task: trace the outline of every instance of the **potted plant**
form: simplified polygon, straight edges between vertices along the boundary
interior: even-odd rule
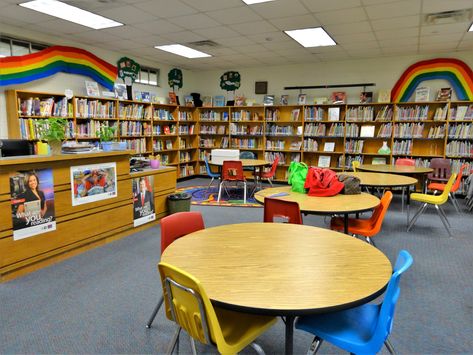
[[[35,125],[37,129],[37,133],[39,138],[47,142],[53,155],[61,154],[62,144],[66,137],[66,132],[68,125],[67,119],[56,117],[51,117],[47,119],[40,119],[35,121]]]
[[[102,126],[99,130],[95,131],[100,140],[102,149],[105,151],[111,151],[112,149],[113,140],[115,139],[115,133],[116,127],[112,126]]]

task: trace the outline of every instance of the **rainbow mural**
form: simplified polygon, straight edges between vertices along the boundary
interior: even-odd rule
[[[109,90],[113,90],[114,83],[117,76],[117,67],[108,63],[89,52],[85,50],[77,48],[64,46],[53,46],[32,54],[0,58],[0,86],[20,84],[51,76],[59,72],[88,76]]]
[[[391,91],[391,102],[406,102],[413,94],[418,85],[422,82],[428,80],[442,79],[447,80],[455,92],[458,100],[473,100],[473,73],[469,66],[461,60],[449,58],[437,58],[418,62],[410,66],[401,76]]]

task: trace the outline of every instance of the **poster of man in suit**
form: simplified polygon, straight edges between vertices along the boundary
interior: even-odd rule
[[[136,227],[143,224],[147,223],[156,219],[154,203],[153,186],[153,176],[144,176],[132,179],[133,187],[133,203],[134,225]]]

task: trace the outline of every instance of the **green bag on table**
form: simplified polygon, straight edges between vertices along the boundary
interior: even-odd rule
[[[306,189],[304,187],[305,182],[308,171],[308,167],[305,163],[292,161],[288,169],[288,183],[292,186],[291,191],[302,193],[306,193]]]

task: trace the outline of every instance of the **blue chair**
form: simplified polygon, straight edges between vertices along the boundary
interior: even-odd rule
[[[239,158],[242,159],[256,159],[256,154],[250,151],[241,151],[239,155]],[[242,169],[245,171],[250,171],[254,172],[255,168],[253,167],[246,167]]]
[[[297,319],[295,327],[315,335],[315,337],[309,349],[308,354],[315,354],[319,348],[323,340],[325,340],[335,345],[348,352],[356,354],[375,354],[380,351],[384,343],[391,354],[394,354],[394,349],[388,339],[392,329],[395,308],[400,292],[399,282],[401,274],[405,272],[411,265],[413,261],[412,257],[407,251],[402,250],[399,254],[383,300],[382,304],[367,304],[346,310],[332,313],[316,315],[302,316]]]
[[[211,180],[207,188],[207,190],[209,189],[215,178],[220,180],[221,175],[219,173],[215,173],[211,171],[208,161],[206,156],[204,156],[204,160],[206,167],[206,171],[208,176],[211,177]]]

